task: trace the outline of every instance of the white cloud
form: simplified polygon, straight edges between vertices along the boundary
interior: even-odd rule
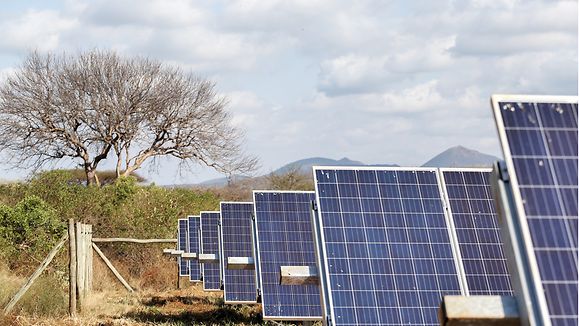
[[[43,51],[53,51],[58,49],[61,44],[61,34],[77,26],[78,22],[74,19],[64,17],[57,12],[51,10],[39,11],[31,10],[26,12],[21,16],[6,20],[0,23],[0,33],[2,36],[0,39],[0,47],[3,51],[16,52],[22,52],[32,49],[37,49]]]
[[[208,14],[198,7],[194,1],[184,0],[173,0],[169,1],[155,0],[142,1],[132,0],[126,1],[101,0],[94,1],[89,5],[84,7],[83,16],[91,23],[97,25],[105,25],[118,26],[122,25],[153,26],[164,28],[169,27],[184,27],[201,23]]]
[[[76,50],[97,47],[109,47],[130,55],[136,54],[154,57],[217,80],[219,88],[230,100],[232,123],[246,130],[248,149],[261,157],[265,172],[293,160],[309,156],[348,157],[370,163],[421,164],[446,148],[459,144],[496,155],[499,151],[488,98],[493,93],[577,94],[577,1],[505,0],[389,1],[371,0],[344,2],[329,0],[268,1],[248,0],[191,0],[161,1],[66,0],[62,10],[28,10],[0,23],[0,48],[7,53],[22,53],[25,49],[58,50]]]

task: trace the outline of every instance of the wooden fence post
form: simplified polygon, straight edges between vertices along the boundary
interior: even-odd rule
[[[85,242],[86,252],[86,269],[87,273],[86,280],[86,290],[88,295],[92,292],[93,276],[93,261],[92,238],[92,225],[86,225],[87,229],[86,244]]]
[[[82,311],[85,293],[84,285],[85,271],[85,265],[84,263],[85,259],[84,236],[83,228],[83,224],[79,222],[76,222],[76,234],[77,268],[77,277],[76,281],[78,305],[78,310]]]
[[[77,262],[76,243],[76,239],[75,224],[73,219],[69,219],[69,225],[68,229],[69,237],[69,315],[72,317],[76,317],[76,305],[77,273]]]

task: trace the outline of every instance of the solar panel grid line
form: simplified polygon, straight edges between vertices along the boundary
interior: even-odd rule
[[[466,295],[512,295],[512,289],[510,283],[510,276],[507,269],[497,216],[494,209],[494,201],[490,189],[490,176],[493,168],[439,168],[441,181],[444,192],[444,198],[450,215],[451,227],[455,235],[458,256],[465,283]],[[487,225],[481,225],[483,221],[492,222]],[[481,287],[480,282],[481,278],[486,285]],[[453,204],[457,206],[457,212],[453,211]],[[473,247],[477,248],[475,251],[467,250]],[[466,265],[470,266],[469,270],[464,269]],[[466,181],[466,176],[473,180]],[[500,269],[504,273],[496,273]],[[475,268],[483,270],[472,270]]]
[[[199,234],[200,216],[188,216],[188,241],[187,252],[191,253],[195,253],[199,254],[200,250],[199,241]],[[201,266],[197,260],[189,260],[190,281],[195,282],[201,281]]]
[[[177,250],[181,250],[186,251],[187,249],[187,239],[188,219],[184,218],[178,218],[178,235]],[[177,265],[178,263],[179,276],[189,276],[189,267],[187,261],[180,258],[182,257],[177,256]]]
[[[346,238],[345,227],[340,229],[340,234],[325,233],[332,228],[323,224],[326,217],[330,220],[325,211],[328,207],[323,206],[328,203],[337,206],[336,210],[339,210],[339,214],[352,213],[356,208],[356,204],[352,202],[346,197],[334,201],[330,195],[341,196],[339,192],[341,184],[338,180],[341,174],[345,176],[347,172],[356,175],[349,181],[357,182],[356,178],[360,175],[365,178],[369,178],[368,174],[373,174],[374,181],[364,181],[371,183],[368,185],[358,185],[356,189],[347,189],[350,185],[344,184],[345,197],[348,192],[354,192],[354,197],[361,197],[362,186],[373,186],[376,192],[374,200],[380,199],[379,210],[378,214],[384,219],[383,222],[387,222],[395,223],[395,221],[385,219],[388,212],[383,205],[388,204],[388,202],[384,203],[383,200],[389,200],[387,196],[391,194],[382,194],[377,182],[378,172],[383,173],[380,177],[384,178],[388,171],[393,172],[396,177],[409,175],[404,172],[413,172],[416,181],[418,171],[426,174],[428,171],[430,177],[438,178],[435,170],[428,168],[407,168],[385,167],[376,168],[372,167],[313,167],[317,197],[318,218],[320,233],[319,237],[324,245],[320,249],[323,260],[324,270],[329,295],[326,296],[326,303],[329,307],[329,319],[334,324],[386,324],[395,325],[408,323],[438,325],[437,316],[437,309],[442,295],[447,294],[458,294],[462,293],[461,285],[457,277],[457,271],[453,254],[449,238],[448,221],[448,217],[443,208],[443,203],[441,197],[441,189],[438,181],[424,187],[425,191],[434,192],[434,199],[430,198],[424,200],[423,195],[432,196],[432,193],[421,194],[419,190],[417,193],[410,193],[410,187],[419,188],[417,184],[411,185],[405,185],[405,191],[410,197],[408,205],[415,205],[417,200],[422,200],[426,201],[430,200],[428,209],[436,209],[436,212],[425,212],[425,202],[420,202],[420,207],[409,207],[411,212],[412,209],[419,209],[420,214],[415,214],[414,218],[419,218],[430,219],[432,223],[440,223],[447,226],[440,227],[436,230],[430,231],[435,225],[430,226],[426,229],[426,223],[422,231],[427,233],[430,240],[431,235],[439,238],[442,241],[446,247],[437,247],[437,249],[445,249],[440,253],[442,256],[435,259],[431,256],[432,267],[434,271],[444,283],[439,283],[438,279],[429,286],[435,286],[435,290],[428,290],[425,284],[420,285],[416,280],[416,267],[414,263],[420,263],[420,260],[414,259],[409,259],[403,255],[396,264],[392,264],[389,268],[395,268],[390,272],[399,273],[398,275],[384,273],[377,276],[387,275],[399,277],[391,280],[383,278],[379,279],[382,290],[380,300],[392,300],[387,297],[389,291],[385,292],[387,284],[382,282],[391,282],[394,290],[395,296],[394,301],[389,303],[393,309],[383,308],[384,307],[390,307],[387,304],[380,307],[367,305],[353,309],[354,299],[352,296],[356,296],[356,300],[359,300],[358,293],[351,294],[352,291],[348,291],[342,292],[351,295],[348,297],[343,297],[333,298],[337,295],[343,293],[334,288],[332,284],[335,280],[332,277],[337,268],[331,264],[342,263],[337,260],[330,261],[328,249],[331,245],[333,250],[339,249],[343,251],[347,257],[355,257],[350,255],[348,245],[343,250],[328,241],[328,236],[336,239],[329,239],[334,241],[340,237]],[[369,231],[385,231],[384,237],[392,237],[392,241],[385,239],[381,245],[385,245],[390,259],[393,254],[399,254],[404,245],[407,245],[409,257],[412,252],[407,225],[405,220],[403,224],[398,226],[381,230],[374,225],[370,228],[366,228],[365,221],[360,228],[350,228],[349,231],[357,232],[363,230],[364,239],[369,239]],[[355,272],[359,272],[360,267],[355,265],[364,264],[364,260],[358,260],[353,265],[347,264],[344,266],[340,265],[341,271],[353,278],[350,268],[357,269]],[[370,283],[374,291],[365,291],[371,293],[373,304],[377,304],[376,289],[373,278]],[[417,250],[417,255],[429,254],[432,255],[432,247],[423,252],[424,248],[413,248]],[[420,309],[416,302],[412,303],[414,299],[419,302],[423,300],[428,301],[429,307]],[[425,297],[419,297],[416,290],[416,286],[425,286],[426,290],[419,294]],[[374,223],[379,220],[371,220],[378,216],[367,213],[370,217],[368,223]],[[395,186],[398,196],[400,196],[401,190],[401,184],[396,184]],[[324,173],[327,180],[327,184],[323,184],[320,179]],[[347,210],[352,211],[344,213],[341,200],[343,200]],[[378,257],[375,262],[380,263],[386,261],[386,259]],[[413,270],[406,274],[400,268],[409,268]],[[403,196],[397,199],[400,205],[404,205]],[[426,281],[426,275],[420,275],[422,281]],[[360,219],[364,219],[364,212],[360,211],[358,213],[362,216]],[[336,300],[339,299],[340,307],[336,307]],[[357,198],[357,205],[361,204],[361,198]],[[391,184],[389,188],[384,190],[388,192],[392,190]],[[448,239],[442,240],[439,237],[444,237],[444,233]],[[365,255],[361,252],[355,252],[356,255]],[[403,262],[407,262],[409,267],[404,267]],[[325,196],[324,191],[328,191],[329,196]],[[351,287],[352,283],[342,283]],[[364,191],[368,191],[369,187],[364,187]],[[369,247],[365,247],[367,256]],[[444,259],[444,255],[449,255],[448,259]],[[349,305],[344,303],[349,301],[353,303]],[[370,212],[377,207],[370,207]],[[339,318],[344,318],[340,320],[335,315],[339,313]],[[396,231],[389,235],[388,231]],[[441,293],[441,285],[445,287]],[[442,268],[440,271],[438,274],[437,268]],[[411,278],[405,277],[407,275],[413,276]],[[338,288],[343,285],[337,283]],[[369,242],[367,245],[376,245]],[[365,173],[362,171],[370,171],[370,173]],[[405,238],[400,234],[405,233]],[[333,186],[331,190],[327,186]],[[373,251],[374,255],[379,252]],[[356,284],[357,287],[363,284]],[[357,210],[361,210],[360,205]],[[377,233],[371,235],[375,237]],[[356,251],[355,246],[352,250]],[[414,223],[419,220],[413,220]],[[392,314],[398,314],[394,317]],[[333,268],[334,272],[329,269]],[[325,189],[321,189],[323,185]],[[369,201],[366,197],[365,201]],[[336,275],[336,279],[340,275]],[[352,282],[351,278],[348,282]],[[333,172],[330,177],[330,172]],[[397,284],[400,280],[400,285]],[[370,264],[368,268],[370,271]],[[444,250],[447,250],[446,254]],[[438,289],[438,292],[434,291]],[[364,300],[368,299],[360,298]],[[347,314],[351,313],[351,316]]]
[[[500,141],[503,151],[514,203],[512,209],[516,209],[518,231],[510,230],[521,238],[523,248],[514,254],[524,255],[521,261],[528,261],[528,267],[517,266],[519,273],[529,272],[531,280],[528,291],[518,286],[528,305],[537,300],[538,308],[528,310],[530,321],[548,325],[552,323],[565,325],[565,323],[576,324],[578,319],[577,305],[568,302],[577,302],[577,209],[576,205],[577,201],[577,106],[578,98],[573,96],[535,96],[513,95],[493,95],[491,101]],[[552,228],[548,231],[562,235],[550,246],[548,242],[552,233],[546,233],[545,228]],[[576,272],[565,275],[564,271],[556,270],[554,266],[561,268],[563,263]],[[569,285],[565,288],[545,287],[552,284]],[[561,254],[570,250],[570,258]],[[558,306],[563,306],[569,313],[562,314],[563,308]],[[559,279],[546,282],[548,277]],[[571,282],[564,279],[571,276]],[[544,260],[551,260],[539,262],[539,257]],[[535,314],[535,310],[541,313]]]
[[[485,252],[482,248],[486,248],[488,253],[489,248],[494,248],[496,255],[499,251],[502,255],[494,261],[495,267],[500,268],[503,272],[502,274],[494,272],[495,277],[500,279],[500,284],[495,284],[489,283],[489,285],[493,286],[494,291],[489,291],[489,294],[509,295],[510,296],[514,295],[510,273],[506,261],[506,257],[504,251],[504,243],[502,239],[498,217],[496,210],[496,205],[490,185],[490,179],[492,175],[492,172],[488,173],[485,172],[488,185],[484,187],[485,194],[486,198],[489,198],[489,209],[494,210],[495,212],[492,217],[494,227],[487,232],[491,232],[499,244],[496,248],[494,244],[479,244],[483,253]],[[482,231],[487,229],[479,228]]]
[[[404,228],[408,237],[410,237],[408,233],[408,226],[407,221],[404,221]],[[412,262],[413,268],[415,268],[414,262],[414,258],[411,251],[410,252],[410,259]],[[422,324],[426,323],[425,322],[425,319],[423,314],[421,312],[420,316],[422,320]],[[418,297],[418,307],[422,306],[422,301],[420,297]],[[418,280],[416,277],[416,275],[412,275],[414,278],[415,283],[418,284]],[[401,193],[400,185],[398,183],[397,188],[398,186],[398,191]],[[401,313],[401,309],[400,311],[400,320],[402,320],[403,316]],[[401,215],[405,216],[404,210]],[[399,292],[400,290],[397,289],[394,291]],[[380,320],[379,324],[384,324]],[[426,242],[430,243],[430,240]],[[437,284],[437,287],[439,287],[439,284]]]
[[[220,245],[222,254],[224,303],[229,304],[249,304],[257,302],[257,292],[255,275],[255,271],[251,270],[231,270],[226,268],[228,257],[250,257],[253,253],[253,247],[251,231],[253,208],[253,202],[235,202],[227,201],[220,203],[221,210],[220,217]]]
[[[215,254],[219,259],[218,263],[202,263],[203,279],[203,289],[206,291],[221,291],[221,262],[222,258],[219,249],[218,226],[220,215],[220,211],[201,211],[200,216],[201,254]]]
[[[450,228],[454,231],[452,237],[454,245],[456,252],[457,262],[462,262],[464,261],[460,247],[459,241],[456,229],[457,229],[454,222],[454,218],[450,218]],[[460,279],[462,283],[464,295],[470,295],[470,292],[466,275],[464,264],[458,263],[458,267],[461,276]],[[453,216],[452,208],[450,202],[448,191],[444,191],[443,196],[445,204],[445,209],[449,212],[450,216]],[[444,176],[444,172],[448,170],[440,168],[438,170],[440,174],[439,179],[442,185],[442,188],[446,190],[447,188]],[[459,172],[469,171],[471,169],[462,168]]]
[[[279,284],[279,270],[281,266],[316,266],[315,249],[315,241],[311,221],[312,208],[311,204],[315,197],[315,191],[291,191],[255,190],[253,194],[254,198],[254,216],[256,228],[256,245],[259,259],[258,264],[260,268],[259,278],[262,285],[262,315],[264,320],[309,321],[322,320],[320,287],[316,285],[295,285],[291,286]],[[297,227],[289,228],[288,222]],[[263,238],[260,241],[260,232]]]

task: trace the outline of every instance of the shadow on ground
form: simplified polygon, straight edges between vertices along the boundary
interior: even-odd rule
[[[146,308],[128,312],[118,317],[128,319],[143,323],[163,323],[179,325],[204,324],[213,325],[245,325],[268,324],[262,320],[259,306],[255,305],[225,305],[221,299],[202,298],[193,296],[186,296],[179,295],[175,296],[155,296],[141,300],[141,304]]]

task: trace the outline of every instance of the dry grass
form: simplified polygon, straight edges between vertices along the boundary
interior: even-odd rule
[[[35,282],[14,308],[13,314],[40,317],[61,316],[67,312],[68,297],[63,287],[65,284],[53,273],[49,274],[45,274],[38,278]],[[4,265],[0,265],[0,304],[3,308],[19,289],[26,282],[26,278],[17,276],[8,272]]]
[[[186,288],[178,290],[155,290],[156,287],[174,288],[176,270],[172,270],[174,262],[165,268],[157,268],[157,271],[147,270],[142,278],[132,277],[127,280],[137,288],[145,288],[141,291],[130,294],[112,277],[106,266],[95,258],[94,268],[95,274],[94,284],[95,291],[85,300],[83,309],[76,318],[67,317],[67,303],[66,288],[50,276],[42,276],[23,298],[11,315],[6,317],[0,317],[0,325],[30,326],[35,325],[72,325],[116,326],[165,325],[169,326],[186,325],[246,325],[265,324],[260,317],[261,310],[259,305],[223,305],[222,292],[204,292],[200,283],[190,283]],[[0,265],[0,304],[3,306],[26,280],[22,277],[12,275]],[[127,275],[129,269],[117,264],[122,275]],[[159,278],[163,280],[153,284],[147,282]]]
[[[0,325],[30,326],[35,325],[60,325],[129,326],[162,325],[172,326],[183,325],[245,325],[268,324],[263,322],[260,317],[260,307],[256,305],[224,305],[221,298],[222,292],[203,292],[201,284],[195,284],[186,289],[161,292],[151,292],[132,294],[117,291],[105,292],[94,292],[86,302],[84,309],[77,318],[61,317],[34,317],[22,315],[0,318]]]
[[[68,303],[68,285],[63,279],[56,279],[54,271],[40,277],[18,304],[10,316],[4,317],[0,316],[0,325],[30,326],[59,325],[122,326],[161,325],[171,326],[186,325],[233,325],[280,324],[263,322],[261,318],[261,309],[259,305],[224,305],[221,292],[204,292],[201,284],[184,282],[186,288],[175,290],[177,269],[175,262],[162,256],[149,258],[156,263],[142,267],[136,276],[131,268],[116,259],[111,260],[115,266],[137,292],[131,294],[124,289],[100,259],[95,256],[93,265],[94,271],[93,292],[84,302],[83,309],[76,318],[67,317]],[[27,279],[10,273],[4,265],[0,264],[0,304],[2,308]]]

